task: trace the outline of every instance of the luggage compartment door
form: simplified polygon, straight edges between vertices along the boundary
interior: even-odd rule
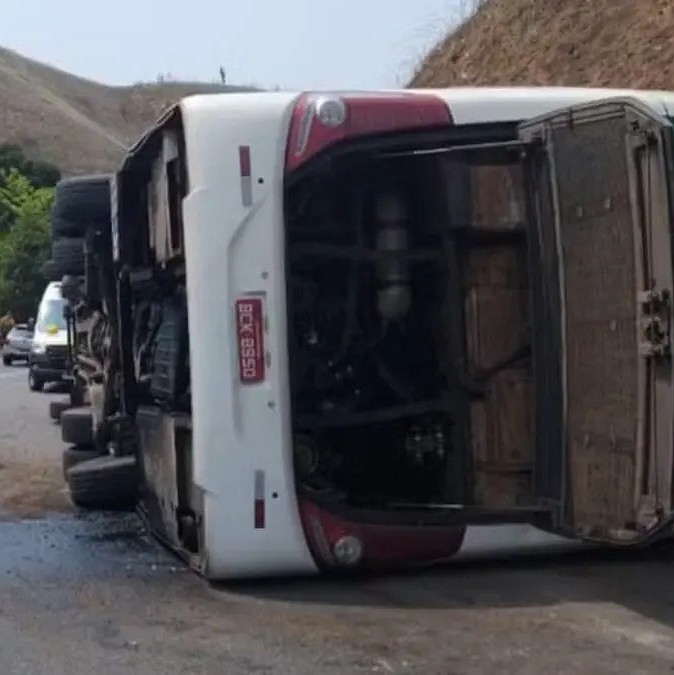
[[[674,407],[671,350],[672,269],[671,204],[672,124],[634,98],[599,102],[560,111],[526,122],[520,128],[529,196],[530,213],[533,335],[536,396],[535,427],[536,449],[535,484],[539,501],[552,507],[556,515],[553,529],[577,537],[615,543],[638,543],[658,534],[672,518],[672,420]]]

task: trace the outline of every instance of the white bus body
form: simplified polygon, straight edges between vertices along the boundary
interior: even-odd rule
[[[140,455],[154,507],[146,509],[153,526],[205,576],[212,579],[316,573],[320,570],[352,566],[374,568],[431,562],[461,556],[554,548],[582,540],[619,544],[642,542],[661,531],[671,512],[671,366],[664,349],[654,375],[635,371],[640,396],[649,389],[649,402],[632,401],[634,418],[648,427],[644,406],[670,411],[662,429],[653,428],[632,447],[612,425],[625,408],[621,402],[597,424],[615,435],[621,452],[635,460],[624,489],[635,493],[633,525],[625,505],[625,523],[617,529],[613,512],[600,515],[597,505],[552,494],[554,478],[544,479],[538,454],[533,461],[538,493],[526,504],[477,511],[460,502],[428,503],[422,508],[355,506],[334,509],[300,486],[295,467],[288,314],[288,177],[310,175],[312,165],[337,151],[348,154],[351,143],[370,142],[361,152],[440,155],[473,146],[476,153],[542,146],[551,157],[550,128],[587,124],[619,116],[643,119],[649,129],[670,134],[669,118],[674,109],[674,93],[562,88],[459,88],[440,90],[304,94],[274,93],[208,95],[185,98],[131,151],[117,179],[112,232],[118,264],[133,267],[124,256],[133,248],[129,217],[131,196],[140,185],[151,193],[148,223],[170,222],[148,238],[158,267],[170,270],[172,258],[184,259],[189,327],[189,379],[192,414],[163,413],[142,404],[135,414],[140,431]],[[568,482],[578,487],[582,470],[589,490],[604,488],[594,466],[575,454],[578,430],[595,422],[575,420],[574,400],[568,399],[560,409],[565,431],[560,447],[548,451],[564,453]],[[171,234],[169,164],[180,157],[186,179],[179,220],[183,235]],[[566,367],[564,395],[574,388],[578,357],[564,351],[560,368]],[[670,251],[650,266],[659,273],[658,288],[669,289]],[[589,431],[587,441],[598,463],[614,451],[604,448],[604,435],[594,444]],[[184,511],[198,534],[188,546],[180,518]],[[651,141],[660,158],[668,154],[664,134]],[[659,492],[647,489],[655,467],[661,471]],[[420,150],[397,137],[419,134]],[[182,431],[189,437],[189,452],[175,440]],[[563,194],[565,176],[550,179]],[[663,244],[664,219],[653,238]],[[600,156],[603,146],[596,142],[587,152]],[[667,173],[655,158],[649,166]],[[588,266],[601,256],[588,252]],[[606,209],[612,208],[610,189],[606,195]],[[609,467],[606,471],[617,477],[621,471]],[[547,509],[551,518],[537,519]]]

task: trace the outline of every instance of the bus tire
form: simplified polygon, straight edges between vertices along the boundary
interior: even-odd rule
[[[100,452],[98,450],[90,449],[83,449],[76,447],[65,448],[62,454],[63,476],[67,482],[68,476],[68,472],[72,467],[100,456]]]
[[[89,446],[93,444],[93,415],[91,409],[87,407],[81,407],[79,408],[70,408],[62,412],[60,418],[62,440],[67,444],[79,447],[84,446]]]
[[[110,222],[86,221],[68,221],[61,218],[53,217],[51,223],[52,241],[63,237],[70,238],[85,238],[89,232],[105,231],[111,227]]]
[[[45,382],[36,374],[32,368],[29,368],[28,375],[27,379],[28,381],[29,390],[35,392],[39,392],[43,391]]]
[[[136,500],[139,482],[136,460],[134,456],[115,457],[110,455],[105,455],[79,463],[68,470],[67,477],[71,499],[76,506],[86,509],[115,509],[132,508]]]
[[[52,257],[55,271],[58,278],[68,275],[80,276],[84,274],[85,266],[84,239],[77,237],[60,237],[52,241]]]
[[[52,210],[52,230],[54,234],[81,235],[86,227],[86,223],[92,221],[106,223],[110,221],[110,176],[105,175],[75,177],[63,180],[58,183],[55,190],[55,198]]]
[[[59,424],[62,413],[72,407],[70,403],[66,398],[62,400],[55,400],[50,402],[49,407],[49,417]]]
[[[87,228],[86,222],[72,221],[67,220],[54,216],[53,215],[51,223],[52,239],[54,240],[63,237],[83,237]]]

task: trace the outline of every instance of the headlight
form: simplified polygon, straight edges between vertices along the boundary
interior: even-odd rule
[[[336,128],[344,124],[347,118],[347,110],[345,102],[339,98],[325,98],[321,97],[316,101],[315,114],[323,125],[329,128]]]
[[[31,351],[35,354],[44,354],[46,351],[46,345],[42,344],[37,344],[33,343],[31,347]]]

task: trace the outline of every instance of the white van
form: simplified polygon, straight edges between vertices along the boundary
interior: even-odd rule
[[[61,282],[50,282],[45,289],[38,309],[32,345],[28,360],[29,369],[28,374],[28,386],[33,391],[41,391],[45,383],[61,381],[66,371],[67,353],[68,355],[67,326],[64,315],[65,301],[61,294]]]

